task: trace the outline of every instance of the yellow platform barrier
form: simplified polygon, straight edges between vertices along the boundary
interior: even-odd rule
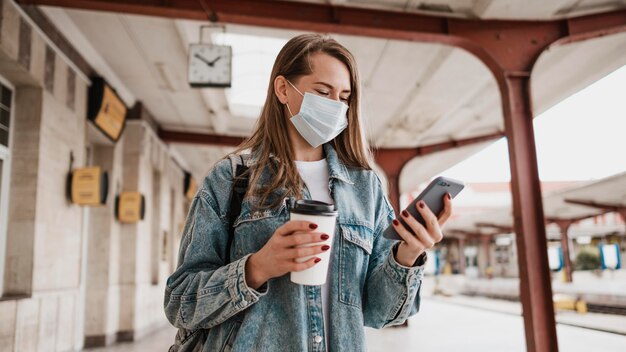
[[[577,312],[580,314],[584,314],[588,311],[586,302],[584,300],[580,300],[572,296],[563,294],[557,294],[553,295],[554,310],[572,310]]]

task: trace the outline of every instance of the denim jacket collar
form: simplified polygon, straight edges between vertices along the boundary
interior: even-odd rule
[[[341,162],[335,149],[330,143],[325,143],[323,147],[328,165],[329,171],[329,177],[332,179],[337,179],[346,183],[352,185],[354,184],[351,179],[348,171],[345,165]],[[258,161],[259,157],[258,153],[253,152],[247,160],[246,165],[249,166],[254,165]],[[274,158],[273,153],[270,157]]]
[[[340,160],[336,151],[330,143],[325,143],[323,146],[327,161],[329,170],[329,176],[332,180],[334,178],[349,184],[354,184],[351,179],[346,167]]]

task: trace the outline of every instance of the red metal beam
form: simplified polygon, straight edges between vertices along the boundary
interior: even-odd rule
[[[507,226],[486,222],[477,222],[476,225],[478,227],[484,227],[496,229],[502,233],[509,233],[514,231],[514,228],[511,226]]]
[[[383,170],[387,177],[389,185],[389,199],[397,214],[400,210],[399,198],[400,196],[399,183],[399,178],[402,170],[409,161],[416,157],[474,144],[496,139],[503,137],[504,133],[499,132],[491,134],[459,140],[452,140],[414,148],[374,148],[374,155],[376,162]]]
[[[238,146],[248,138],[242,137],[197,133],[173,131],[160,129],[158,131],[158,135],[160,139],[167,143],[181,143],[196,144],[220,146],[227,146],[234,147]]]
[[[387,10],[340,6],[329,4],[275,0],[271,1],[263,0],[205,0],[209,14],[198,0],[125,0],[119,1],[97,0],[17,0],[20,4],[55,6],[79,9],[187,19],[204,20],[211,18],[219,22],[279,28],[341,33],[358,35],[390,37],[394,30],[396,36],[402,33],[421,33],[435,35],[448,34],[449,21],[454,19]],[[390,33],[383,33],[379,30],[386,30]],[[426,36],[425,39],[437,40]]]
[[[602,203],[594,201],[589,200],[573,199],[563,199],[567,203],[581,205],[596,208],[615,212],[619,212],[619,210],[626,210],[626,205],[622,204],[610,203]],[[592,215],[595,216],[597,215]]]
[[[568,35],[557,42],[557,44],[562,44],[575,42],[617,33],[625,31],[626,21],[626,11],[624,10],[591,15],[590,15],[564,20],[566,23]]]
[[[512,29],[534,28],[539,24],[549,24],[559,29],[563,37],[605,33],[607,28],[613,28],[612,34],[622,30],[626,20],[626,10],[573,18],[544,21],[512,20],[486,20],[451,18],[379,9],[372,9],[326,4],[288,1],[244,0],[206,0],[208,14],[198,0],[121,0],[117,1],[99,0],[16,0],[20,4],[54,6],[79,9],[198,20],[206,20],[210,17],[219,22],[292,29],[339,33],[399,39],[444,42],[446,38],[441,38],[457,32],[461,28],[476,35],[495,30],[503,32]],[[531,39],[528,35],[518,38],[524,40]]]
[[[611,211],[606,211],[591,215],[581,216],[569,218],[555,217],[546,217],[546,224],[551,223],[556,223],[560,221],[569,221],[576,222],[595,217],[610,212]]]
[[[209,14],[202,6],[200,1],[190,0],[125,0],[117,1],[93,0],[18,0],[17,2],[26,5],[42,5],[81,9],[199,20],[206,20],[210,17],[218,22],[298,30],[335,33],[412,41],[435,42],[463,48],[481,60],[492,72],[500,85],[504,84],[500,71],[528,70],[547,46],[558,41],[565,43],[626,31],[626,10],[602,14],[547,21],[507,20],[487,20],[448,18],[386,10],[361,8],[314,3],[285,1],[245,0],[207,0]],[[519,52],[519,43],[523,43],[523,51]],[[484,43],[477,44],[478,39]]]
[[[483,142],[503,137],[503,133],[494,133],[488,135],[458,140],[454,140],[413,148],[401,148],[397,149],[389,148],[374,148],[374,154],[376,161],[385,172],[389,182],[390,188],[390,200],[396,211],[399,209],[399,177],[402,169],[406,163],[416,157]],[[165,143],[179,143],[211,145],[236,147],[247,139],[244,137],[239,137],[220,135],[175,131],[159,129],[157,134]]]
[[[497,132],[491,134],[480,136],[457,140],[451,140],[443,142],[412,148],[374,148],[375,152],[382,151],[393,153],[403,154],[405,153],[413,156],[411,158],[430,154],[447,150],[497,139],[505,137],[505,132]]]
[[[409,157],[406,161],[418,156],[422,156],[451,149],[483,142],[500,138],[504,136],[504,132],[500,132],[491,134],[459,140],[454,140],[413,148],[373,148],[374,154],[379,153],[384,154],[385,159],[390,153],[395,157],[399,154],[407,155]],[[246,137],[237,137],[221,135],[186,132],[159,129],[159,136],[166,142],[213,145],[220,145],[237,146],[242,142],[246,140]]]
[[[492,233],[488,233],[476,232],[465,230],[459,229],[455,229],[445,230],[444,228],[444,234],[446,233],[457,234],[463,236],[463,238],[467,239],[472,238],[480,238],[486,236],[488,237],[492,237],[497,235],[500,234],[496,232]]]

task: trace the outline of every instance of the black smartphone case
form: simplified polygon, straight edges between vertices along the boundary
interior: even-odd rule
[[[461,181],[441,176],[439,176],[432,181],[420,194],[418,197],[413,200],[409,206],[405,209],[423,225],[425,225],[425,221],[418,211],[416,207],[417,202],[423,200],[426,204],[437,217],[444,208],[443,198],[446,193],[449,193],[453,199],[459,194],[464,187],[464,183]],[[392,225],[390,225],[383,234],[386,238],[394,240],[403,240]],[[411,232],[410,228],[405,222],[402,216],[398,216],[397,218],[406,229]]]

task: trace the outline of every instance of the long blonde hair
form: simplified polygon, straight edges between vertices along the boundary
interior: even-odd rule
[[[300,191],[302,182],[294,161],[294,153],[289,139],[287,122],[283,106],[274,92],[274,82],[277,76],[283,76],[294,83],[299,77],[312,73],[312,67],[309,60],[312,54],[324,53],[333,57],[344,63],[350,73],[351,85],[351,93],[348,104],[348,127],[330,142],[337,152],[339,159],[347,166],[370,170],[370,149],[362,134],[359,116],[360,81],[354,57],[346,48],[330,37],[318,34],[304,34],[295,37],[288,41],[279,53],[274,64],[269,82],[266,100],[252,136],[233,151],[237,154],[249,149],[258,159],[256,163],[250,167],[251,174],[247,196],[259,197],[261,201],[254,205],[257,209],[272,208],[280,205],[285,196],[301,197]],[[263,170],[268,165],[271,169],[272,173],[271,183],[265,187],[258,184]],[[273,203],[266,204],[270,194],[278,189],[285,189],[286,193],[277,198]]]

